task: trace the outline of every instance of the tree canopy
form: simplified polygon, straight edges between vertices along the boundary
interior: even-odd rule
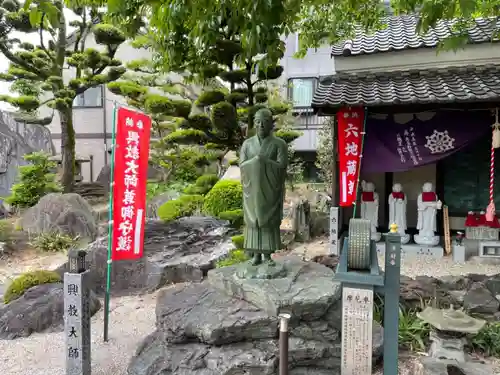
[[[385,27],[380,17],[388,13],[389,1],[373,0],[271,0],[223,0],[219,1],[205,0],[108,0],[109,16],[127,26],[129,30],[136,29],[144,18],[148,17],[149,25],[160,43],[169,43],[168,36],[182,28],[186,33],[186,37],[196,39],[198,46],[213,44],[217,37],[218,30],[212,26],[218,23],[220,18],[230,14],[226,28],[230,29],[236,24],[240,26],[242,46],[244,50],[265,53],[270,62],[278,57],[277,53],[285,48],[279,42],[279,36],[300,32],[300,54],[304,55],[308,48],[317,48],[323,43],[334,43],[352,36],[358,26],[368,31]],[[444,44],[444,48],[459,48],[467,41],[466,32],[475,17],[491,17],[494,23],[499,16],[500,4],[495,0],[390,0],[391,11],[397,14],[410,14],[418,11],[420,18],[418,30],[423,33],[442,19],[456,19],[455,32]],[[495,26],[492,30],[492,38],[497,37],[499,29]]]
[[[11,62],[8,71],[0,75],[0,80],[13,82],[15,91],[20,94],[16,96],[2,95],[0,100],[7,102],[20,110],[24,115],[35,115],[38,109],[45,105],[57,112],[61,127],[62,183],[66,192],[72,190],[75,164],[75,136],[72,111],[74,98],[88,89],[116,80],[126,71],[121,62],[114,57],[118,48],[127,38],[116,26],[102,23],[103,13],[92,1],[76,0],[72,1],[52,0],[29,1],[23,4],[16,0],[5,0],[0,3],[0,52]],[[41,119],[25,117],[24,121],[46,125],[52,122],[52,116]],[[38,35],[37,45],[26,42],[26,38],[14,36],[14,33]],[[101,45],[103,49],[87,48],[87,36],[93,36],[97,45]],[[71,11],[76,19],[70,22],[67,18],[67,11]]]
[[[161,72],[150,59],[146,58],[131,61],[127,64],[128,72],[119,80],[108,84],[108,88],[112,93],[125,97],[128,104],[150,115],[152,119],[152,136],[150,162],[154,167],[162,173],[162,182],[167,183],[174,181],[181,182],[193,182],[199,176],[196,171],[218,158],[218,154],[211,152],[205,152],[197,143],[184,145],[172,140],[170,135],[188,123],[198,121],[200,117],[192,113],[193,102],[198,98],[198,93],[195,87],[182,81],[182,76],[178,81],[174,81]]]

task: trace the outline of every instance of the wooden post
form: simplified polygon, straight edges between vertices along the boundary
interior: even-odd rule
[[[450,228],[449,215],[448,206],[444,205],[446,206],[443,206],[443,219],[444,239],[444,246],[446,254],[450,254],[451,252],[451,239]]]

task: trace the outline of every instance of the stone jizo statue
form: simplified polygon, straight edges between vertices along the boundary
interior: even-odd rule
[[[283,205],[285,194],[285,182],[288,159],[288,149],[285,141],[274,136],[273,131],[274,123],[272,114],[269,109],[260,109],[255,116],[254,122],[256,130],[256,135],[245,140],[240,151],[240,162],[241,178],[243,186],[243,201],[245,228],[244,233],[244,248],[252,255],[251,264],[255,266],[265,261],[270,265],[275,265],[270,256],[281,248],[280,226],[283,216]]]
[[[401,241],[404,245],[409,242],[410,237],[407,233],[406,235],[407,223],[406,211],[407,207],[407,198],[400,183],[393,184],[392,192],[389,196],[388,200],[389,210],[389,229],[391,228],[391,224],[396,224],[398,228],[398,232],[401,236]]]
[[[418,197],[417,203],[418,213],[417,228],[419,232],[415,237],[415,242],[420,245],[435,246],[439,244],[439,236],[434,235],[437,229],[436,226],[437,211],[442,208],[442,203],[438,198],[437,194],[433,190],[433,184],[428,182],[423,185],[422,193]]]
[[[362,189],[361,200],[361,218],[371,221],[371,239],[375,241],[380,241],[381,237],[381,233],[377,232],[378,222],[379,200],[379,195],[375,190],[375,186],[372,182],[368,182],[362,181],[361,185]]]

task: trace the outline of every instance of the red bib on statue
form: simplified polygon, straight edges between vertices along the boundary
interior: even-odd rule
[[[374,192],[362,192],[362,197],[361,197],[363,202],[374,202]]]
[[[405,196],[406,195],[402,192],[392,192],[392,197],[395,199],[399,199],[404,200]]]
[[[432,192],[423,192],[422,195],[422,201],[425,202],[436,202],[437,198],[436,193]]]

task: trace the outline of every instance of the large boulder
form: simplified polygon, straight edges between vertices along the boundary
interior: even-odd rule
[[[168,191],[160,194],[154,197],[148,201],[146,209],[146,217],[152,219],[159,219],[158,213],[158,209],[165,203],[171,200],[177,199],[180,195],[180,193],[175,191]]]
[[[65,194],[55,193],[44,195],[36,205],[28,209],[22,216],[21,225],[24,231],[31,233],[59,232],[90,241],[94,241],[97,237],[98,229],[96,221],[91,207],[86,200],[79,195],[74,193]]]
[[[15,183],[18,176],[20,166],[28,164],[24,159],[24,155],[37,151],[43,151],[53,155],[53,147],[49,129],[41,125],[28,124],[16,121],[10,112],[0,111],[0,197],[5,197],[10,195],[12,185]]]
[[[158,220],[147,220],[144,229],[144,255],[140,260],[114,262],[112,266],[112,285],[111,292],[115,295],[121,295],[139,292],[152,291],[168,284],[192,281],[201,281],[208,270],[214,268],[216,261],[226,256],[234,247],[230,239],[232,232],[228,222],[214,219],[209,217],[185,217],[167,224]],[[86,250],[88,254],[87,258],[92,280],[92,289],[100,294],[104,292],[106,283],[107,261],[107,237],[102,237],[88,246]],[[61,275],[67,270],[67,263],[57,270]]]
[[[5,305],[0,305],[0,339],[14,339],[28,336],[35,332],[52,332],[64,330],[64,292],[62,283],[53,283],[39,285],[29,289],[20,297]],[[95,294],[91,293],[90,303],[91,316],[95,314],[100,308],[101,304]]]
[[[226,267],[209,271],[207,280],[201,283],[180,284],[162,291],[157,298],[156,315],[156,330],[144,339],[128,366],[128,375],[150,375],[162,373],[173,375],[212,375],[227,374],[276,375],[279,356],[277,312],[286,310],[292,313],[289,329],[289,345],[290,373],[296,375],[316,375],[339,374],[341,363],[341,291],[339,282],[333,281],[334,272],[319,264],[304,262],[294,257],[285,257],[278,262],[287,272],[284,278],[266,280],[250,279],[238,279],[235,275],[239,266]],[[381,326],[374,321],[373,334],[373,360],[379,359],[383,343],[383,335]]]

